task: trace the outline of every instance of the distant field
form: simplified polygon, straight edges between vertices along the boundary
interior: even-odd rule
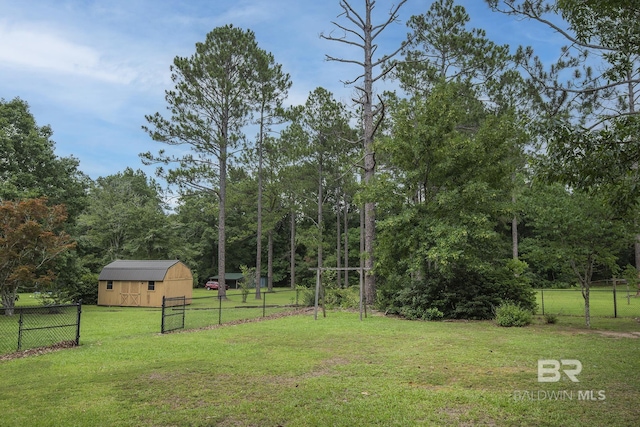
[[[551,289],[537,290],[538,313],[542,313],[543,306],[542,299],[544,296],[544,313],[550,313],[571,316],[584,316],[584,299],[580,290],[575,289]],[[590,290],[590,311],[592,317],[614,317],[614,305],[613,290],[610,288],[596,288]],[[635,297],[635,290],[631,290],[627,294],[626,287],[616,290],[617,317],[640,317],[640,297]]]

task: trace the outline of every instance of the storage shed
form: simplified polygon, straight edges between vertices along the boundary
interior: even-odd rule
[[[193,280],[191,271],[185,264],[177,260],[117,260],[104,267],[99,276],[98,305],[111,306],[130,306],[161,307],[163,298],[185,296],[190,299],[192,295]]]

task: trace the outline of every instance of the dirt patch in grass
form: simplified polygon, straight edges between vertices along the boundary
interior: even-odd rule
[[[626,332],[604,331],[594,331],[594,332],[604,336],[618,338],[631,338],[636,339],[640,338],[640,332]]]
[[[32,356],[45,354],[60,350],[69,348],[76,347],[75,341],[66,341],[51,346],[45,347],[40,347],[13,353],[7,354],[0,356],[0,361],[4,361],[27,357]]]
[[[313,312],[313,308],[305,307],[301,309],[276,313],[262,317],[243,319],[208,326],[200,328],[186,329],[182,330],[178,330],[171,333],[185,333],[204,330],[209,330],[223,328],[228,326],[232,326],[249,323],[252,323],[270,320],[286,317],[298,315],[308,314]]]
[[[443,415],[447,418],[448,424],[452,425],[456,425],[465,427],[478,426],[476,425],[496,427],[494,426],[498,425],[491,419],[487,420],[477,421],[478,420],[470,421],[465,421],[465,415],[474,409],[474,407],[470,405],[462,405],[454,407],[447,407],[441,408],[438,412]]]

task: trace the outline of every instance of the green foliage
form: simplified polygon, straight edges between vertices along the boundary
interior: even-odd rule
[[[325,289],[325,303],[327,308],[357,309],[359,308],[360,297],[359,296],[359,286],[351,286],[348,288],[336,288],[334,287]]]
[[[10,314],[15,302],[15,297],[19,287],[33,289],[34,285],[39,285],[42,291],[52,283],[55,278],[53,268],[55,260],[64,253],[75,247],[75,243],[67,233],[63,231],[67,215],[65,208],[60,205],[49,206],[46,199],[27,199],[19,202],[5,201],[0,203],[0,293],[3,307],[9,309],[8,314]]]
[[[564,36],[566,44],[558,50],[558,60],[551,64],[544,62],[531,47],[520,47],[517,54],[518,63],[529,74],[527,94],[532,103],[530,124],[548,155],[544,160],[544,173],[548,179],[603,196],[621,212],[627,213],[636,208],[640,193],[638,183],[638,131],[640,124],[637,84],[639,24],[640,10],[636,2],[621,0],[569,0],[547,1],[513,0],[486,0],[493,9],[521,18],[533,20],[543,30]]]
[[[519,305],[512,302],[505,302],[496,308],[495,313],[495,321],[499,326],[508,327],[520,327],[529,325],[533,319],[533,315],[530,309],[523,308]]]
[[[106,264],[116,259],[165,259],[169,256],[167,219],[163,211],[163,206],[158,185],[153,179],[148,179],[143,171],[127,168],[124,172],[97,179],[90,189],[88,206],[78,219],[79,240],[81,253],[93,257],[91,270],[97,272]]]
[[[169,259],[179,259],[189,266],[194,274],[194,287],[202,286],[200,280],[205,281],[209,277],[216,274],[211,261],[215,258],[217,245],[217,217],[218,211],[217,198],[207,192],[193,192],[181,196],[175,212],[168,217],[168,228],[170,232],[170,247]]]
[[[546,323],[549,324],[556,324],[558,321],[558,316],[557,314],[549,313],[545,313],[543,317],[544,317]]]
[[[434,309],[443,314],[437,317],[452,319],[491,319],[494,315],[494,308],[505,301],[515,301],[528,310],[534,310],[536,306],[535,295],[529,284],[523,279],[514,275],[511,268],[505,266],[482,272],[457,269],[453,270],[451,275],[430,274],[426,279],[411,281],[397,275],[383,286],[380,304],[388,313],[401,315],[414,319],[429,319],[436,313]],[[403,280],[411,284],[402,286]]]
[[[586,193],[577,189],[570,191],[561,184],[550,185],[534,182],[530,191],[525,195],[527,207],[524,220],[531,231],[523,242],[523,259],[527,260],[530,256],[539,269],[548,269],[563,268],[572,272],[574,281],[579,283],[583,291],[588,292],[594,274],[601,270],[615,273],[619,269],[618,260],[622,250],[633,243],[630,225],[624,218],[620,218],[606,201],[606,196]],[[590,322],[587,310],[585,310],[585,322]],[[585,301],[585,309],[589,304],[588,297]]]
[[[98,293],[98,274],[87,272],[78,277],[74,282],[67,285],[64,289],[65,298],[73,302],[77,302],[82,301],[83,304],[88,304],[93,305],[97,303]]]
[[[381,303],[383,309],[412,318],[428,318],[438,314],[427,310],[438,309],[445,318],[491,319],[493,308],[507,298],[531,307],[535,304],[525,264],[509,260],[509,241],[501,231],[503,220],[512,204],[510,191],[513,184],[512,179],[524,136],[514,115],[506,113],[498,115],[485,110],[468,86],[457,83],[441,83],[433,86],[429,97],[400,101],[394,113],[394,134],[385,143],[384,150],[398,174],[389,178],[401,183],[395,193],[404,191],[405,199],[395,197],[396,205],[388,208],[388,216],[380,222],[379,241],[377,252],[377,271],[388,278]]]
[[[64,304],[69,302],[64,293],[64,292],[59,289],[55,288],[47,288],[47,290],[42,292],[37,292],[35,293],[37,301],[43,306],[48,306],[59,305]]]
[[[250,292],[250,289],[255,288],[256,284],[256,268],[249,268],[245,265],[241,265],[240,269],[243,276],[239,283],[239,286],[241,290],[242,302],[245,303]]]
[[[18,98],[8,102],[0,98],[0,200],[13,200],[46,197],[50,203],[65,206],[69,216],[67,220],[71,223],[85,204],[85,190],[88,184],[88,178],[78,170],[79,161],[72,157],[59,158],[55,154],[55,144],[52,140],[53,130],[48,126],[38,126],[26,102]]]
[[[626,281],[627,285],[632,289],[638,288],[639,279],[638,274],[638,270],[634,266],[630,265],[626,265],[622,272],[622,276]]]
[[[315,302],[315,293],[313,288],[299,285],[297,288],[299,295],[299,304],[306,307],[310,307],[314,306]]]
[[[510,57],[508,46],[499,46],[487,39],[485,31],[477,28],[469,29],[470,17],[463,6],[458,5],[452,0],[437,0],[432,2],[426,14],[412,16],[406,24],[412,31],[411,37],[403,50],[404,59],[398,64],[397,74],[403,87],[411,93],[418,94],[428,93],[433,84],[444,79],[449,81],[472,82],[481,90],[488,90],[493,86],[492,81],[505,81],[503,77],[508,68],[506,60]]]

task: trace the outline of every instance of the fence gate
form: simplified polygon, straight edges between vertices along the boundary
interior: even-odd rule
[[[185,322],[186,302],[186,296],[167,298],[163,296],[162,309],[162,314],[161,333],[164,333],[180,329],[184,329]]]
[[[7,313],[6,309],[0,308],[0,355],[36,348],[58,346],[79,346],[80,332],[80,323],[82,308],[81,302],[73,304],[53,305],[38,307],[17,307]]]

